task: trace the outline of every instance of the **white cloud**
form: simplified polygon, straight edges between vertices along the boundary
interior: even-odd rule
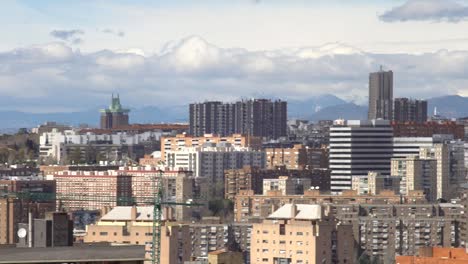
[[[466,20],[468,17],[468,6],[462,4],[454,0],[408,0],[407,2],[400,6],[395,7],[378,17],[385,22],[406,21],[437,21],[458,22],[462,20]]]
[[[447,94],[468,94],[468,51],[442,51],[420,54],[376,54],[342,43],[325,44],[321,46],[263,51],[250,51],[242,49],[224,49],[209,43],[196,35],[168,45],[164,51],[155,55],[145,55],[136,50],[130,51],[103,51],[92,53],[84,53],[60,43],[33,46],[0,53],[0,103],[5,107],[19,110],[26,106],[30,109],[35,107],[39,109],[48,107],[53,108],[88,109],[107,103],[108,93],[119,92],[127,105],[137,107],[144,105],[179,105],[207,99],[228,100],[256,95],[279,97],[285,99],[298,99],[331,93],[339,97],[365,103],[367,94],[368,73],[377,69],[381,64],[395,72],[395,96],[428,97]]]

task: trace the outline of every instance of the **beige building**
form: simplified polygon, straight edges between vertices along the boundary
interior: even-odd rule
[[[301,144],[297,144],[290,148],[266,148],[265,151],[267,155],[267,169],[274,169],[278,167],[284,167],[287,169],[296,169],[313,168],[323,168],[327,167],[327,163],[326,148],[318,149],[310,148]]]
[[[85,243],[98,242],[109,242],[119,244],[124,244],[145,245],[147,253],[146,258],[150,259],[152,255],[152,232],[153,206],[120,206],[114,208],[106,214],[95,224],[87,226],[86,233],[84,240]],[[163,215],[163,222],[161,228],[161,238],[160,263],[175,264],[181,264],[190,259],[191,249],[189,237],[190,237],[189,227],[186,225],[166,220],[164,216],[173,214],[167,209]]]
[[[450,192],[450,150],[448,144],[434,144],[432,148],[420,148],[420,157],[428,159],[436,159],[436,199],[442,198],[447,200],[453,197]]]
[[[287,176],[281,176],[277,179],[263,179],[263,194],[265,195],[270,191],[279,190],[284,195],[303,194],[305,190],[309,190],[311,186],[311,180],[303,178],[291,178]]]
[[[406,158],[395,158],[391,160],[391,176],[400,178],[400,193],[403,195],[407,195],[410,191],[417,190],[424,191],[426,198],[430,201],[435,201],[437,198],[437,192],[436,192],[438,184],[436,177],[437,171],[437,162],[435,159],[427,158],[420,158],[417,156],[410,156]]]
[[[236,222],[247,222],[251,219],[265,218],[275,210],[281,206],[288,203],[307,204],[325,203],[334,204],[395,204],[402,203],[406,204],[419,203],[426,203],[427,201],[422,191],[410,191],[408,195],[402,196],[391,191],[384,190],[377,195],[365,194],[367,195],[358,195],[356,191],[352,190],[344,191],[341,195],[336,195],[321,193],[317,190],[308,190],[302,195],[284,195],[279,191],[271,191],[264,195],[260,195],[256,194],[252,191],[241,191],[236,197],[234,205],[234,218]]]
[[[196,137],[186,134],[179,134],[174,137],[161,137],[161,157],[164,162],[167,151],[172,151],[179,150],[185,147],[199,147],[206,143],[229,143],[234,146],[239,147],[249,147],[255,149],[261,148],[262,144],[262,139],[257,137],[250,136],[246,136],[239,134],[233,134],[232,136],[222,137],[218,135],[212,134],[206,134],[202,137]]]
[[[353,263],[354,259],[355,247],[351,225],[338,227],[340,224],[331,217],[328,214],[324,207],[314,204],[286,204],[271,214],[261,223],[253,224],[251,240],[251,250],[250,259],[252,264],[262,264],[269,263],[273,264],[292,263],[310,264],[321,263]]]
[[[239,252],[228,251],[224,249],[219,250],[213,251],[208,253],[208,264],[244,264],[243,253]]]
[[[395,177],[387,176],[383,176],[377,172],[369,172],[366,177],[354,177],[352,180],[352,189],[356,191],[360,195],[370,194],[373,195],[378,194],[384,190],[389,190],[399,194],[400,190],[400,179]]]

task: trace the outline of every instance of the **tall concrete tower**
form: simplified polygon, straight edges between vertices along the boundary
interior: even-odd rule
[[[380,118],[386,120],[392,120],[393,104],[393,71],[383,71],[381,67],[379,72],[370,73],[369,80],[369,103],[368,118],[369,120],[376,119]]]

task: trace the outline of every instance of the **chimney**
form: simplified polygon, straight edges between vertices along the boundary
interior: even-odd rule
[[[137,208],[134,204],[131,208],[131,219],[132,221],[136,221],[137,217]]]
[[[297,213],[297,205],[293,202],[291,205],[291,219],[294,219],[296,217]]]

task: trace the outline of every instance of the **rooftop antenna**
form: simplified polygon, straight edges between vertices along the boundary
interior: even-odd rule
[[[435,105],[434,110],[434,116],[437,116],[437,108]]]

